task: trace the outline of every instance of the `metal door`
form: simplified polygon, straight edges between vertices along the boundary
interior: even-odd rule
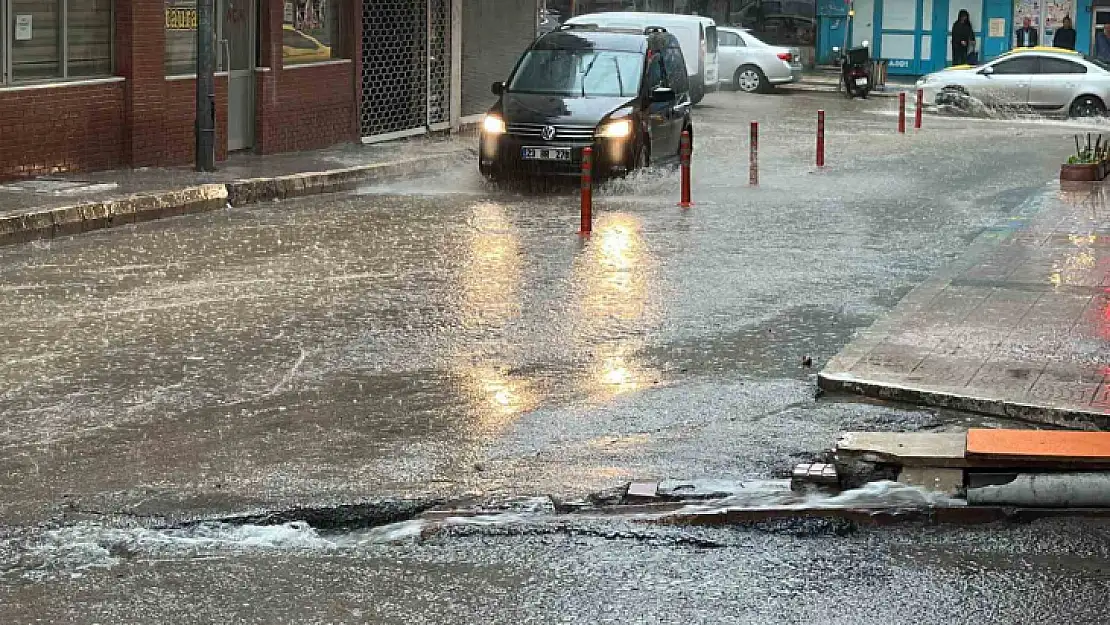
[[[255,130],[254,74],[257,30],[256,0],[220,0],[220,44],[221,66],[228,74],[228,88],[227,139],[229,151],[243,150],[253,147]]]
[[[451,0],[363,0],[362,52],[363,64],[360,128],[364,143],[422,134],[430,130],[446,129],[450,126],[451,26]]]
[[[875,23],[875,4],[874,0],[858,0],[854,4],[854,15],[852,19],[851,32],[851,47],[857,47],[862,46],[862,41],[868,41],[870,45],[875,46]]]

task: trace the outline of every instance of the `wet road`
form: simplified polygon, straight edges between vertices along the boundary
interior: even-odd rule
[[[286,542],[260,553],[160,553],[159,541],[123,540],[122,559],[107,569],[82,569],[98,557],[96,549],[117,525],[379,499],[537,494],[576,496],[641,477],[772,477],[829,446],[842,429],[962,428],[973,417],[815,398],[813,373],[853,335],[1053,178],[1079,124],[927,117],[925,131],[898,137],[892,100],[853,102],[812,94],[749,97],[722,92],[697,109],[694,209],[678,210],[676,172],[659,170],[613,184],[598,192],[594,236],[578,238],[576,200],[571,191],[537,194],[491,188],[478,179],[473,163],[412,180],[353,193],[171,220],[0,250],[0,514],[12,539],[0,550],[4,604],[15,622],[160,621],[213,611],[201,621],[394,622],[410,611],[440,623],[489,610],[494,622],[571,622],[683,611],[693,622],[799,622],[852,598],[862,615],[864,592],[883,594],[888,618],[902,607],[946,603],[935,615],[951,614],[954,595],[982,606],[1005,596],[1013,609],[977,613],[976,622],[1019,622],[1027,601],[1056,615],[1091,614],[1092,602],[1063,603],[1047,589],[1066,582],[1081,596],[1105,582],[1058,558],[1086,544],[1095,570],[1106,561],[1090,534],[1064,522],[1064,537],[1048,545],[1045,574],[1027,565],[1053,527],[997,528],[999,557],[988,544],[982,562],[894,556],[915,534],[894,531],[816,540],[741,530],[715,533],[724,546],[704,552],[654,539],[564,537],[466,536],[416,548],[376,546],[318,555]],[[35,525],[84,521],[97,523],[41,561],[18,555],[44,539]],[[747,188],[747,126],[761,121],[761,187]],[[815,110],[828,109],[828,168],[812,168]],[[950,550],[972,541],[966,534],[922,530]],[[88,577],[36,582],[34,573],[56,569]],[[307,593],[278,596],[286,583]],[[1027,580],[1032,595],[1014,594]],[[1012,156],[1016,144],[1037,146]]]

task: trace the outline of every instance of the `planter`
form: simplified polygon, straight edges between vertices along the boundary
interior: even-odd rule
[[[1090,164],[1062,164],[1060,171],[1060,180],[1074,182],[1092,182],[1102,180],[1106,175],[1105,165],[1092,163]]]

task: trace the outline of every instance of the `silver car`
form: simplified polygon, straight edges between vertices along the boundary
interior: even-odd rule
[[[795,48],[772,46],[758,39],[746,29],[722,27],[717,27],[719,70],[719,79],[722,84],[732,84],[737,90],[747,92],[767,92],[775,85],[800,81],[802,76],[802,67],[799,50]]]
[[[1110,101],[1110,65],[1088,56],[1069,50],[1043,47],[1039,48],[1019,48],[981,66],[955,66],[923,77],[917,83],[928,103],[961,105],[970,97],[992,107],[1015,107],[1049,113],[1063,113],[1075,117],[1105,115]]]

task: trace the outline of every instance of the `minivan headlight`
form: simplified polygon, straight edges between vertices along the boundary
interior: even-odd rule
[[[504,121],[498,116],[490,114],[484,117],[482,127],[484,133],[494,135],[506,133],[506,126]]]
[[[632,133],[632,121],[624,118],[623,120],[612,121],[602,125],[598,133],[599,136],[605,138],[628,138]]]

